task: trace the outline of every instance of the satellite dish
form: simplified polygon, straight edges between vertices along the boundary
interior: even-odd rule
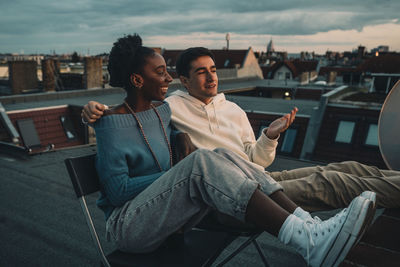
[[[393,87],[390,92],[387,96],[381,110],[378,123],[378,132],[379,148],[385,163],[389,169],[396,170],[400,170],[400,79]]]

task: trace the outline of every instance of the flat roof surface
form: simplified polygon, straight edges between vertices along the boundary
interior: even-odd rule
[[[263,113],[270,113],[285,114],[289,112],[296,106],[299,110],[297,114],[305,116],[311,116],[313,110],[319,106],[319,101],[303,100],[288,100],[272,98],[255,97],[247,96],[228,95],[230,94],[226,95],[227,100],[229,100],[237,104],[244,110],[248,112]]]
[[[0,266],[98,266],[99,262],[79,203],[75,196],[64,162],[64,158],[95,153],[96,146],[82,146],[69,149],[65,149],[34,155],[17,156],[0,152],[0,196],[1,200],[0,211]],[[304,266],[304,261],[294,250],[284,245],[274,237],[264,232],[258,240],[271,266]],[[381,234],[378,236],[384,245],[378,243],[379,247],[389,244],[390,251],[386,248],[383,252],[391,254],[383,259],[382,254],[374,255],[367,250],[366,254],[375,257],[375,262],[385,260],[393,267],[394,259],[400,259],[400,226],[400,219],[393,219],[398,232],[386,232],[386,236]],[[93,213],[94,221],[106,252],[110,252],[113,248],[112,244],[105,241],[105,227],[104,214],[94,205],[98,195],[94,194],[89,197],[89,207]],[[232,260],[227,266],[263,266],[255,247],[251,245]],[[270,171],[295,168],[314,165],[315,162],[302,161],[283,157],[278,157],[268,169]],[[244,239],[238,239],[223,252],[221,258],[236,247]],[[382,225],[383,230],[389,229],[386,225]],[[360,257],[365,260],[365,254]],[[334,214],[330,212],[324,216]],[[393,218],[398,215],[389,215]]]
[[[64,162],[64,158],[95,153],[96,146],[82,146],[29,156],[13,155],[0,151],[0,238],[0,266],[98,266],[98,259],[79,204],[75,196]],[[400,210],[395,210],[381,216],[384,220],[377,221],[377,228],[364,238],[350,258],[366,266],[376,266],[380,264],[387,266],[398,264],[400,260]],[[0,101],[7,111],[62,105],[84,105],[91,99],[110,105],[121,103],[125,95],[123,89],[95,89],[36,94],[11,97],[0,97]],[[309,116],[319,101],[297,100],[293,101],[239,96],[226,96],[229,100],[233,101],[247,111],[253,110],[277,113],[286,113],[295,105],[299,107],[299,114]],[[299,255],[270,235],[266,233],[257,238],[272,266],[301,266],[305,263]],[[249,246],[246,250],[236,256],[228,266],[263,266],[254,246]],[[105,241],[104,214],[94,205],[98,195],[94,194],[89,199],[89,206],[94,213],[94,220],[106,251],[110,251],[114,246]],[[267,169],[271,171],[296,168],[315,165],[316,162],[303,161],[284,157],[277,157],[273,164]],[[241,89],[258,81],[243,81],[237,84]],[[222,255],[234,249],[240,242],[234,242]],[[221,84],[220,88],[233,88],[232,83]],[[170,87],[170,92],[180,88],[178,83]],[[14,99],[8,102],[2,100]],[[332,214],[328,212],[325,216]]]
[[[0,205],[0,233],[1,237],[0,254],[0,266],[98,266],[98,259],[80,205],[73,190],[64,162],[65,158],[95,153],[96,146],[84,146],[70,149],[66,149],[29,156],[15,156],[8,154],[0,153],[0,163],[1,181],[0,193],[2,205]],[[271,261],[272,266],[301,266],[302,258],[275,238],[266,233],[259,237],[260,246],[267,248],[265,254]],[[97,192],[89,197],[89,206],[94,213],[94,220],[106,251],[110,252],[114,245],[105,241],[105,226],[104,213],[94,205],[98,196]],[[234,262],[230,266],[263,266],[254,247],[250,246],[242,255],[238,255]],[[229,250],[233,250],[237,244],[239,240],[230,245]],[[283,165],[294,160],[285,159]],[[296,162],[299,166],[307,163]],[[275,166],[280,164],[278,160]]]

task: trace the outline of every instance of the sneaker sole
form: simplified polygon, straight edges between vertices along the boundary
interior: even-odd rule
[[[364,197],[364,198],[368,199],[373,202],[374,207],[376,210],[376,193],[371,191],[364,191],[360,196]]]
[[[366,199],[362,197],[359,197],[354,200],[349,208],[350,210],[342,227],[330,249],[321,264],[321,266],[338,266],[344,259],[353,246],[357,244],[365,230],[369,225],[374,215],[373,204],[371,201]]]
[[[373,204],[373,215],[371,219],[370,217],[369,227],[365,229],[365,231],[369,229],[374,218],[377,207],[376,202],[376,193],[371,191],[364,191],[360,196],[370,200]]]
[[[349,250],[343,255],[340,255],[337,260],[333,266],[338,266],[345,258],[350,250],[357,245],[367,231],[370,227],[373,220],[375,214],[376,208],[373,202],[369,201],[371,202],[368,205],[367,203],[368,207],[366,218],[365,216],[364,222],[359,232],[358,236],[354,236],[354,237],[349,236],[349,241],[351,237],[352,238],[356,241],[351,245],[347,244],[344,250],[347,249]]]

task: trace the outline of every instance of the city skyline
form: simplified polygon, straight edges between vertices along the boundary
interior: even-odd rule
[[[389,46],[390,51],[400,51],[400,22],[397,11],[400,7],[400,2],[393,0],[382,1],[370,0],[344,1],[315,1],[307,0],[269,1],[249,0],[245,2],[233,0],[218,1],[168,1],[160,0],[144,2],[139,1],[117,0],[112,2],[100,0],[73,0],[63,3],[58,3],[47,0],[38,0],[33,3],[27,0],[7,1],[2,0],[0,4],[4,14],[0,17],[0,40],[0,53],[40,54],[48,54],[54,51],[59,54],[77,52],[81,54],[92,54],[108,53],[114,41],[125,34],[139,33],[142,37],[144,45],[169,49],[182,49],[192,46],[203,46],[215,49],[221,49],[226,46],[225,35],[230,32],[230,49],[246,49],[251,46],[254,51],[265,51],[268,43],[272,37],[276,50],[291,53],[298,53],[302,51],[315,52],[321,55],[327,51],[350,51],[363,44],[368,51],[381,45]]]

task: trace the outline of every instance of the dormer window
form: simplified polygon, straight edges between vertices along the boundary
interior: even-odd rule
[[[353,121],[347,121],[341,120],[339,123],[338,129],[336,134],[335,141],[336,142],[349,144],[352,143],[352,139],[354,131],[355,126],[355,122]]]
[[[376,146],[378,146],[378,128],[377,124],[369,124],[367,136],[365,141],[365,145]]]

